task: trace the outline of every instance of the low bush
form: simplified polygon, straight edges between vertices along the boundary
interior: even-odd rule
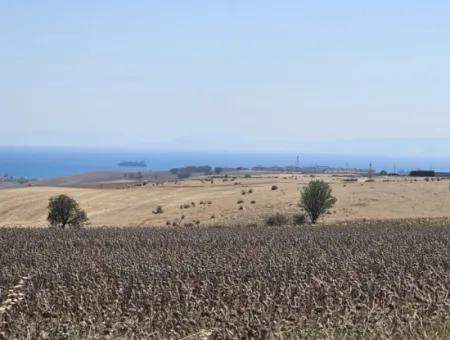
[[[290,221],[289,222],[289,218],[284,214],[280,213],[276,213],[272,215],[266,217],[265,222],[266,225],[271,226],[275,226],[288,225]]]
[[[293,224],[296,225],[302,225],[306,224],[307,220],[307,218],[305,214],[294,214],[292,218]]]
[[[161,214],[163,213],[163,209],[162,206],[159,205],[159,207],[158,205],[155,211],[153,211],[153,214]]]

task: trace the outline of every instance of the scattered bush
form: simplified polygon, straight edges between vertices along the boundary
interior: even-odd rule
[[[48,206],[48,215],[47,219],[51,225],[63,229],[67,226],[77,227],[81,227],[85,225],[88,221],[87,215],[85,211],[80,208],[76,200],[72,198],[65,195],[59,195],[50,198]]]
[[[278,189],[278,186],[276,185],[272,185],[271,190],[274,191]]]
[[[161,214],[163,213],[163,209],[162,206],[157,206],[156,210],[152,212],[154,213],[152,214]]]
[[[293,224],[296,225],[302,225],[306,224],[307,220],[306,215],[304,214],[294,214],[292,218]]]
[[[244,178],[251,178],[251,175],[249,174],[245,174]]]
[[[253,200],[249,203],[254,204],[256,204],[256,202],[257,201]]]
[[[332,196],[332,192],[331,188],[328,183],[320,180],[316,180],[310,182],[308,186],[304,188],[301,194],[301,207],[305,210],[313,224],[317,221],[319,217],[327,212],[336,202],[336,198]]]
[[[240,198],[237,202],[237,204],[242,204],[245,202],[241,199]]]
[[[272,215],[266,217],[265,222],[266,225],[271,226],[275,226],[288,225],[289,223],[289,218],[284,214],[280,213],[276,213]]]
[[[244,190],[242,190],[241,193],[242,195],[246,195],[246,191]]]
[[[253,193],[253,189],[249,189],[248,192],[248,194],[252,194]]]

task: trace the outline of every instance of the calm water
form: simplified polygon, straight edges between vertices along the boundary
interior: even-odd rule
[[[147,161],[147,170],[167,170],[174,167],[193,165],[229,166],[235,167],[240,166],[249,167],[259,165],[269,166],[276,165],[282,166],[295,165],[297,155],[293,153],[230,153],[188,152],[165,152],[134,150],[91,149],[61,148],[34,148],[0,147],[0,176],[6,174],[31,178],[47,178],[63,176],[86,172],[106,170],[118,171],[126,169],[116,164],[121,161]],[[328,165],[334,167],[347,167],[368,168],[368,163],[372,162],[375,169],[393,171],[395,162],[397,170],[426,169],[432,168],[439,171],[450,171],[450,161],[443,159],[411,158],[395,158],[376,156],[378,157],[300,154],[300,166]],[[136,171],[140,168],[132,168],[131,171]]]

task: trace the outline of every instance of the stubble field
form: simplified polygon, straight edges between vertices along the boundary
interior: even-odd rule
[[[298,212],[299,192],[312,178],[306,175],[294,175],[276,174],[248,178],[240,177],[209,180],[199,179],[165,183],[157,185],[150,183],[145,186],[132,186],[128,188],[85,188],[39,187],[0,190],[0,226],[48,226],[46,221],[48,200],[52,195],[65,194],[74,197],[87,212],[92,224],[96,226],[148,226],[172,224],[184,226],[198,223],[202,225],[221,224],[238,224],[258,223],[267,215],[275,212],[290,213]],[[363,177],[356,182],[349,181],[346,177],[328,175],[318,176],[314,178],[323,179],[331,184],[334,194],[338,200],[330,215],[325,216],[323,222],[330,223],[342,220],[441,217],[450,217],[450,197],[449,180],[431,181],[427,182],[422,179],[377,177],[374,182],[366,182]],[[163,214],[153,214],[159,204],[163,209]],[[277,186],[278,190],[270,190],[273,185]]]

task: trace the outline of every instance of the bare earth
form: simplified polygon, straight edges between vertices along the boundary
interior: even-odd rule
[[[232,223],[236,222],[249,223],[256,222],[268,214],[276,212],[298,213],[299,192],[312,178],[308,175],[291,175],[279,174],[247,178],[239,177],[235,181],[218,179],[213,182],[194,179],[157,185],[151,184],[139,187],[107,189],[46,187],[36,187],[0,190],[0,226],[47,226],[46,219],[48,199],[53,195],[66,194],[74,197],[87,212],[93,226],[119,226],[164,225],[168,222],[180,224],[199,222],[205,224]],[[420,179],[416,181],[406,178],[378,178],[373,182],[366,182],[363,177],[356,182],[344,182],[344,178],[329,175],[315,176],[332,184],[333,192],[338,200],[331,213],[324,218],[324,223],[364,218],[376,219],[427,217],[450,217],[450,180],[431,181],[427,182]],[[160,204],[164,211],[161,215],[152,213]],[[271,190],[271,185],[277,185],[279,190]],[[180,205],[190,205],[189,208],[180,209]],[[239,210],[239,205],[243,205],[243,210]],[[242,199],[244,204],[236,203]],[[250,188],[254,193],[247,193]],[[257,203],[251,204],[252,199]],[[242,195],[244,189],[246,194]]]

